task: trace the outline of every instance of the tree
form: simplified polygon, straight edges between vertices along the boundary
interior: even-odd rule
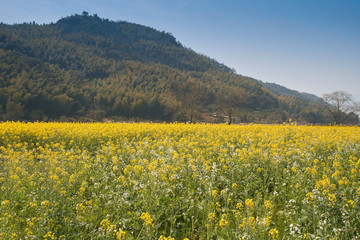
[[[171,91],[171,95],[168,99],[168,102],[172,111],[177,113],[186,121],[193,123],[196,117],[200,111],[207,97],[206,93],[206,89],[204,87],[201,83],[191,79],[184,82],[175,86]]]
[[[6,113],[5,118],[6,120],[10,120],[12,121],[21,119],[24,115],[24,106],[20,103],[16,103],[8,99],[7,103],[6,104]]]
[[[226,89],[221,92],[217,100],[218,107],[221,112],[228,118],[228,125],[232,124],[234,116],[235,113],[240,109],[242,105],[246,100],[247,98],[244,91],[239,89]]]
[[[323,99],[326,104],[325,105],[326,108],[332,117],[336,125],[344,123],[347,123],[349,119],[354,117],[354,114],[360,111],[360,104],[358,103],[353,101],[352,95],[344,91],[336,91],[331,93],[325,94],[323,94]]]

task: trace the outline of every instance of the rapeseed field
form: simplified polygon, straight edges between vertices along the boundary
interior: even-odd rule
[[[172,124],[136,123],[20,123],[6,122],[0,124],[0,239],[154,239],[158,240],[213,239],[360,239],[360,128],[340,126],[248,125]]]

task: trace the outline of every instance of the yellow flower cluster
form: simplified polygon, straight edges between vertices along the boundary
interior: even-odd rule
[[[161,235],[158,240],[174,240],[176,239],[170,236],[166,237],[162,235]]]
[[[222,214],[222,217],[220,221],[219,222],[220,227],[223,228],[229,224],[228,220],[226,219],[228,218],[227,214]]]
[[[360,195],[358,183],[360,176],[360,128],[341,126],[249,125],[186,124],[130,123],[25,123],[3,122],[0,127],[0,239],[105,239],[187,239],[261,239],[266,238],[273,239],[290,237],[296,239],[306,235],[315,239],[324,236],[336,239],[345,239],[360,230],[360,224],[358,220]]]
[[[121,229],[119,229],[116,233],[116,237],[118,240],[122,240],[125,239],[126,232]]]
[[[245,206],[247,206],[249,208],[253,208],[254,206],[254,204],[253,199],[246,199],[245,202]]]
[[[246,230],[248,228],[252,230],[255,230],[255,227],[256,221],[254,217],[246,217],[248,218],[243,218],[242,222],[239,227],[242,228]]]
[[[273,206],[269,200],[265,200],[264,205],[267,210],[271,211],[273,208]]]
[[[108,219],[103,219],[100,223],[101,228],[102,226],[102,231],[105,231],[103,232],[110,230],[111,223],[110,222]]]
[[[153,227],[154,225],[153,220],[148,212],[144,212],[146,213],[142,213],[140,217],[144,222],[145,227],[146,226]]]
[[[216,220],[216,214],[212,212],[213,213],[209,213],[208,216],[208,218],[210,222],[215,222]]]
[[[273,228],[269,230],[269,236],[273,239],[277,239],[279,236],[279,231],[275,228]]]

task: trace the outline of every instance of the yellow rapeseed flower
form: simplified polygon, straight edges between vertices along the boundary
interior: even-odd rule
[[[125,239],[126,232],[121,229],[119,229],[116,233],[116,237],[118,240],[122,240]]]
[[[254,206],[254,204],[253,199],[246,199],[245,202],[245,206],[250,207],[248,208],[253,208]]]
[[[147,212],[143,213],[142,213],[140,217],[144,222],[144,225],[147,226],[152,227],[154,226],[153,219],[151,218],[149,213]]]
[[[213,213],[209,213],[208,216],[208,218],[210,222],[215,222],[216,221],[216,217],[215,213],[211,212]]]
[[[270,211],[273,209],[273,206],[269,200],[265,200],[264,203],[265,208]]]
[[[279,231],[275,228],[273,228],[269,230],[269,236],[273,239],[277,239],[279,236]]]

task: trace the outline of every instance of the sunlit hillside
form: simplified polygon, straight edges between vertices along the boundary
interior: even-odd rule
[[[0,24],[0,120],[19,120],[36,121],[61,120],[100,121],[107,119],[126,121],[131,120],[225,122],[224,108],[230,106],[239,122],[254,122],[281,123],[291,118],[304,123],[330,123],[327,113],[319,102],[310,102],[295,96],[280,96],[267,89],[254,79],[237,74],[231,69],[213,59],[197,53],[181,44],[171,34],[158,31],[152,28],[122,21],[117,22],[84,13],[63,18],[55,23],[40,25],[34,23],[10,25]],[[229,96],[241,96],[241,101],[233,97],[229,101]]]

